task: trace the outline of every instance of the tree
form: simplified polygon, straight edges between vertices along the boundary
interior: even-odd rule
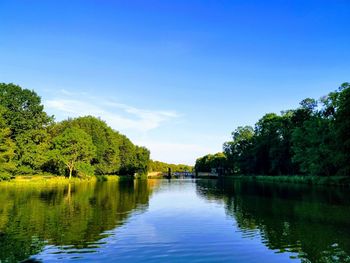
[[[338,152],[338,157],[337,159],[339,163],[340,167],[340,174],[350,175],[350,83],[343,83],[340,88],[340,93],[338,103],[338,107],[336,115],[336,119],[335,123],[336,125],[336,136],[338,144],[337,146]]]
[[[48,154],[50,147],[51,136],[47,131],[47,129],[37,129],[35,130],[30,130],[26,132],[19,134],[16,139],[17,145],[16,150],[18,162],[18,171],[22,173],[27,173],[25,172],[34,173],[38,173],[45,170],[46,165],[49,160],[49,156]]]
[[[121,163],[120,156],[120,152],[119,148],[121,144],[122,139],[122,135],[115,131],[111,128],[103,121],[95,117],[91,116],[86,116],[73,119],[69,119],[61,122],[55,125],[52,129],[52,134],[57,135],[63,132],[66,128],[71,127],[75,127],[80,129],[87,133],[91,138],[93,143],[96,148],[96,154],[93,159],[91,163],[94,167],[95,173],[99,175],[106,174],[117,174],[119,171]]]
[[[247,174],[252,172],[253,165],[252,164],[253,160],[252,151],[254,131],[251,126],[243,126],[245,127],[239,126],[232,134],[232,141],[227,142],[223,144],[224,152],[228,161],[228,168],[231,174],[232,173]]]
[[[331,122],[328,120],[316,115],[309,120],[305,121],[303,126],[293,130],[292,141],[293,142],[292,149],[294,154],[293,157],[293,162],[300,165],[301,172],[314,175],[334,175],[337,171],[335,159],[335,137]]]
[[[197,159],[196,162],[194,169],[195,167],[196,172],[211,172],[214,170],[219,173],[222,174],[224,173],[225,169],[227,166],[227,159],[225,154],[221,152],[220,152],[213,155],[209,154]]]
[[[136,146],[136,150],[135,151],[136,155],[136,159],[135,168],[136,172],[140,174],[146,174],[149,168],[150,152],[147,148],[138,146]]]
[[[78,128],[73,127],[71,128],[66,128],[63,132],[53,139],[53,148],[51,154],[55,160],[57,160],[64,164],[68,170],[69,174],[69,178],[72,178],[73,172],[77,172],[77,167],[83,167],[90,172],[89,167],[85,166],[90,166],[90,162],[91,162],[96,153],[96,148],[93,144],[91,137],[87,133],[82,130]]]
[[[0,83],[0,105],[4,107],[6,110],[3,116],[5,120],[11,131],[11,136],[13,140],[17,135],[32,129],[40,129],[45,126],[52,122],[53,118],[48,116],[44,111],[41,102],[41,98],[33,91],[27,89],[23,89],[19,86],[9,83],[11,84]]]
[[[16,165],[14,161],[15,153],[15,144],[11,138],[11,136],[10,138],[11,132],[9,128],[6,124],[4,118],[2,117],[5,112],[4,108],[0,106],[0,180],[9,178],[12,173],[14,172]]]
[[[135,165],[136,158],[135,153],[136,149],[135,146],[126,136],[122,135],[121,138],[121,143],[119,147],[120,155],[121,165],[119,173],[123,175],[132,175],[136,172],[134,163]]]
[[[154,172],[164,172],[164,173],[168,172],[169,167],[170,168],[172,172],[190,172],[193,170],[193,166],[186,165],[184,164],[171,164],[158,161],[149,160],[149,171]]]

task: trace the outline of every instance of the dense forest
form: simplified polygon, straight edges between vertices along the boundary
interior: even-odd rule
[[[238,127],[232,134],[232,140],[224,143],[222,153],[210,154],[197,159],[195,166],[197,172],[210,172],[214,169],[226,175],[238,174],[243,175],[315,175],[319,176],[350,175],[350,83],[344,83],[336,90],[317,100],[309,98],[302,100],[298,109],[283,111],[279,114],[271,113],[265,114],[253,127],[249,126]]]
[[[0,83],[0,179],[7,179],[16,175],[31,174],[43,174],[48,173],[57,175],[85,177],[93,175],[133,175],[137,173],[141,174],[148,171],[150,153],[148,149],[134,145],[127,137],[114,130],[101,120],[91,116],[81,117],[60,122],[55,122],[53,116],[49,116],[45,111],[40,98],[35,92],[13,84]]]

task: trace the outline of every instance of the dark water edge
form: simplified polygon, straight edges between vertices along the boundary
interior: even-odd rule
[[[278,183],[295,183],[299,184],[318,185],[330,186],[343,187],[350,187],[350,176],[322,176],[300,175],[274,175],[276,176],[268,175],[227,175],[220,179],[242,180],[253,181],[269,182]],[[197,176],[197,178],[204,179],[208,179],[208,177]],[[209,179],[216,179],[219,177],[212,177]]]
[[[143,180],[104,182],[83,182],[71,184],[57,184],[31,185],[7,183],[0,185],[0,262],[16,262],[28,259],[44,262],[67,262],[71,261],[94,262],[261,262],[350,262],[350,194],[348,189],[300,184],[275,183],[225,178],[226,179],[166,180]]]
[[[264,244],[270,249],[276,249],[282,253],[288,251],[297,253],[302,262],[350,262],[350,194],[347,188],[317,186],[311,186],[304,184],[278,183],[259,181],[223,179],[225,180],[214,180],[198,181],[199,187],[204,196],[220,200],[225,200],[226,213],[234,218],[242,231],[257,230],[264,240]]]

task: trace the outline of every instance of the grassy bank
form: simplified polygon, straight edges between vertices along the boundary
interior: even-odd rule
[[[26,175],[18,176],[14,177],[9,180],[0,181],[0,182],[5,183],[27,184],[30,183],[37,184],[35,183],[42,184],[62,184],[73,183],[86,182],[107,181],[118,181],[123,177],[112,175],[114,176],[106,176],[108,175],[100,176],[93,176],[84,178],[80,178],[74,177],[70,179],[66,177],[62,176],[58,176],[47,174],[43,174],[45,175]]]
[[[255,175],[257,176],[249,175],[233,175],[229,176],[225,176],[225,178],[230,178],[243,180],[260,181],[268,182],[285,183],[299,183],[313,185],[318,185],[341,186],[345,186],[350,187],[350,177],[340,176],[332,176],[328,177],[322,176],[296,176],[298,175],[291,176],[285,175],[287,176],[277,176]]]

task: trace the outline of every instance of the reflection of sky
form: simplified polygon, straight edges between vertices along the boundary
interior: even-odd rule
[[[58,120],[72,116],[91,114],[106,120],[112,127],[126,134],[134,141],[151,149],[152,157],[161,161],[194,163],[196,157],[206,153],[220,151],[223,143],[237,126],[255,123],[265,113],[295,108],[301,100],[307,97],[317,98],[337,88],[340,83],[349,81],[350,61],[349,43],[350,39],[349,0],[231,0],[209,1],[187,0],[168,1],[154,0],[150,1],[46,0],[0,0],[0,81],[17,83],[26,88],[35,90],[42,96],[47,112],[56,115]]]
[[[172,180],[170,184],[164,180],[159,190],[151,198],[148,210],[144,213],[133,214],[124,225],[108,232],[110,236],[102,240],[103,243],[100,248],[95,249],[97,253],[79,254],[67,254],[53,255],[49,253],[60,251],[53,247],[49,247],[37,257],[48,261],[55,261],[59,255],[66,261],[79,256],[81,261],[104,262],[223,262],[274,262],[278,263],[290,261],[290,253],[278,254],[266,248],[257,232],[247,236],[236,225],[234,219],[226,216],[224,206],[221,202],[205,200],[196,194],[196,185],[189,180],[177,181]]]

